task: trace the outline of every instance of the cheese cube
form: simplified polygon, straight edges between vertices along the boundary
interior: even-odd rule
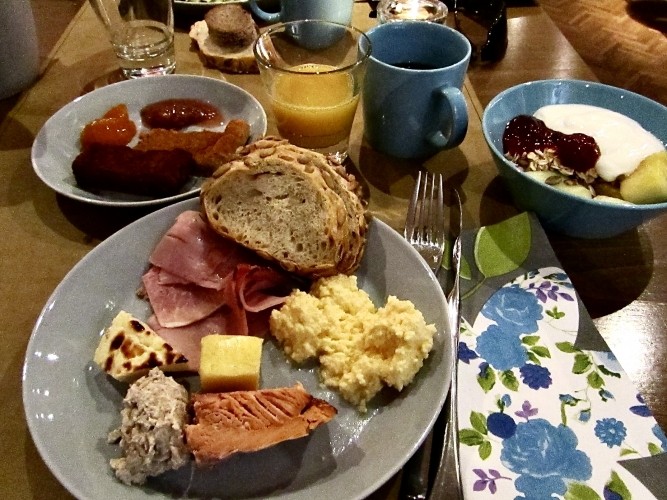
[[[263,339],[251,336],[221,335],[204,336],[201,341],[201,355],[199,373],[202,392],[227,392],[241,390],[257,390],[259,385],[259,378]]]

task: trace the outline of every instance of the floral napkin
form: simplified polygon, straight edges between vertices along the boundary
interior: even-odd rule
[[[583,499],[638,499],[665,498],[667,490],[667,439],[627,376],[597,331],[565,272],[561,268],[538,221],[533,215],[524,213],[498,224],[463,234],[462,303],[463,322],[459,352],[459,430],[462,473],[466,498]]]

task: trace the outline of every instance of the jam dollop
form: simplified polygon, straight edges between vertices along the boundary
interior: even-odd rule
[[[554,150],[560,161],[563,165],[577,172],[586,172],[595,167],[600,155],[600,150],[594,138],[583,133],[565,134],[551,129],[541,120],[529,115],[517,115],[507,124],[503,136],[503,146],[505,154],[515,157],[520,157],[532,152],[549,149]]]
[[[103,116],[88,123],[84,127],[80,135],[81,144],[84,148],[92,144],[125,145],[129,143],[137,132],[136,127],[133,121],[129,117],[127,106],[123,104],[118,104],[107,111]]]
[[[149,104],[141,109],[140,114],[143,124],[150,128],[181,129],[191,125],[201,124],[212,125],[221,123],[222,117],[218,109],[209,103],[198,99],[167,99]]]

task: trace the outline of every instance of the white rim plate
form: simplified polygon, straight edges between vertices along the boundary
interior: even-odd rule
[[[131,118],[140,125],[139,111],[146,104],[169,98],[193,98],[205,100],[218,107],[223,115],[224,125],[230,120],[236,118],[244,119],[250,124],[251,134],[250,142],[256,140],[266,134],[266,115],[260,103],[248,92],[234,85],[214,78],[185,75],[169,75],[130,80],[112,84],[83,95],[66,105],[49,118],[37,135],[32,147],[31,158],[34,171],[45,184],[58,193],[72,199],[98,205],[124,207],[132,207],[165,204],[196,195],[204,178],[193,177],[177,195],[157,198],[107,191],[95,193],[79,188],[76,184],[71,168],[72,161],[80,152],[79,134],[86,123],[101,116],[112,106],[123,103],[127,105]]]
[[[98,245],[69,272],[49,299],[39,317],[28,344],[23,372],[23,399],[27,422],[36,446],[49,469],[72,494],[82,499],[177,497],[183,495],[210,498],[272,497],[305,500],[316,498],[364,498],[391,478],[415,451],[432,426],[446,396],[450,378],[451,341],[443,292],[427,265],[397,232],[377,220],[371,222],[367,250],[357,275],[359,284],[378,303],[384,303],[388,294],[411,300],[437,328],[433,351],[411,385],[398,394],[382,393],[369,406],[368,414],[362,415],[332,392],[320,386],[314,367],[293,368],[269,339],[264,344],[260,383],[263,388],[289,386],[300,380],[314,396],[328,400],[339,409],[338,416],[307,438],[286,442],[260,452],[234,456],[210,470],[193,473],[189,467],[154,478],[144,487],[127,487],[114,478],[108,459],[118,456],[119,448],[106,442],[107,433],[119,425],[121,401],[127,386],[111,382],[91,360],[101,333],[121,308],[145,319],[149,313],[148,306],[135,295],[152,248],[183,210],[198,208],[198,200],[187,200],[158,210],[128,226]]]

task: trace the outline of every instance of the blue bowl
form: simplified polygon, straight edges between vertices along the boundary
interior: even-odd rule
[[[598,83],[576,80],[545,80],[525,83],[510,88],[497,95],[484,110],[482,124],[484,136],[499,172],[509,189],[515,204],[522,210],[536,213],[542,224],[548,230],[579,238],[602,238],[611,237],[629,230],[667,211],[667,202],[663,203],[643,205],[615,204],[589,199],[580,198],[547,185],[525,174],[503,155],[502,137],[506,124],[514,117],[520,114],[531,115],[543,105],[572,103],[595,105],[621,113],[635,120],[667,145],[667,107],[638,94],[618,88]]]

